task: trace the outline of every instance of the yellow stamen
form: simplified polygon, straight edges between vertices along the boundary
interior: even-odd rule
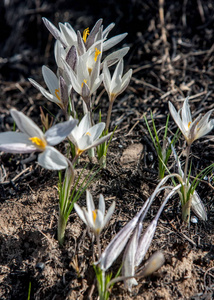
[[[95,223],[97,216],[97,210],[93,210],[95,211],[92,211],[93,216],[93,220]]]
[[[86,84],[88,80],[84,79],[81,86],[83,89],[83,84],[85,83]]]
[[[91,136],[90,132],[88,132],[85,134]]]
[[[28,139],[32,141],[32,143],[36,144],[36,145],[40,150],[44,150],[47,144],[47,143],[46,141],[41,139],[37,137],[33,137]]]
[[[188,125],[188,130],[190,127],[192,122],[189,122]]]
[[[61,99],[59,94],[59,92],[60,94],[59,89],[55,89],[55,95],[60,102],[61,100]]]
[[[87,28],[83,31],[83,41],[86,43],[87,36],[89,35],[89,27]]]
[[[95,48],[95,55],[94,60],[96,63],[97,59],[97,58],[101,52],[101,51],[98,50],[100,49]]]
[[[92,70],[92,68],[88,68],[88,70],[89,76],[91,74]]]

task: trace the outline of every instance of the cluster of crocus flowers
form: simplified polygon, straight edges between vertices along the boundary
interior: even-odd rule
[[[120,34],[108,39],[108,35],[116,24],[112,23],[104,29],[102,24],[103,20],[99,19],[91,30],[87,27],[82,34],[78,31],[76,32],[69,23],[59,23],[59,30],[49,21],[43,17],[44,24],[56,40],[55,47],[55,58],[57,66],[57,75],[44,65],[42,71],[44,79],[49,91],[46,90],[33,79],[29,79],[33,86],[40,90],[41,93],[49,100],[56,103],[64,112],[67,117],[67,109],[69,101],[73,102],[71,106],[74,113],[73,91],[80,95],[86,105],[84,110],[91,112],[92,106],[91,98],[96,92],[100,85],[104,80],[104,85],[111,100],[109,105],[112,106],[113,101],[119,94],[123,92],[128,85],[132,72],[130,69],[122,78],[123,66],[123,59],[130,47],[124,47],[111,53],[103,58],[103,53],[109,50],[120,42],[126,37],[127,33]],[[107,68],[119,62],[114,73],[111,81],[109,69]],[[107,125],[110,121],[110,115],[107,118]]]
[[[53,147],[61,142],[69,135],[76,125],[78,121],[73,119],[65,122],[60,123],[54,126],[47,130],[44,135],[41,130],[33,121],[22,113],[14,109],[11,109],[11,114],[20,132],[6,132],[0,133],[0,150],[9,153],[24,153],[41,152],[38,156],[38,163],[43,167],[47,169],[54,170],[59,170],[67,168],[68,164],[67,159],[58,150]]]

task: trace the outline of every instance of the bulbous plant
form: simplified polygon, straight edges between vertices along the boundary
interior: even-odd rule
[[[185,164],[184,173],[182,177],[184,184],[181,190],[182,218],[185,223],[189,223],[190,217],[190,209],[192,204],[193,194],[195,190],[196,186],[190,184],[189,181],[188,170],[190,151],[192,143],[196,140],[204,136],[212,130],[214,126],[214,119],[210,120],[209,119],[211,115],[214,110],[208,111],[202,118],[201,113],[193,122],[192,118],[188,100],[188,98],[186,98],[182,108],[178,113],[170,101],[169,104],[169,109],[172,116],[175,122],[181,131],[187,143],[186,152],[186,160]]]
[[[119,281],[125,281],[125,287],[131,290],[133,284],[137,284],[136,279],[144,277],[149,275],[161,267],[164,262],[164,257],[162,253],[158,252],[153,255],[142,268],[138,268],[149,248],[156,230],[158,220],[163,209],[168,201],[177,191],[182,186],[180,185],[174,187],[164,186],[164,185],[168,179],[174,176],[180,179],[179,174],[171,174],[162,179],[151,196],[147,200],[139,212],[135,215],[133,219],[126,224],[115,236],[103,252],[101,250],[100,237],[100,233],[102,229],[108,222],[115,208],[114,202],[110,207],[105,217],[104,216],[104,199],[101,195],[99,202],[99,207],[96,211],[90,192],[87,192],[87,206],[88,210],[82,209],[75,203],[75,210],[90,230],[92,230],[98,238],[97,237],[98,251],[98,261],[94,264],[94,268],[97,279],[97,284],[100,300],[107,300],[110,295],[112,286]],[[173,189],[171,191],[161,205],[156,216],[141,236],[141,233],[144,219],[155,197],[162,189]],[[125,248],[125,250],[122,262],[122,276],[119,276],[121,267],[114,278],[112,278],[112,273],[106,273]],[[137,266],[138,270],[134,270]]]

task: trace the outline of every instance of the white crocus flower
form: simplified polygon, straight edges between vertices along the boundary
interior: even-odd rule
[[[110,133],[107,135],[101,138],[100,137],[105,127],[105,123],[102,122],[97,124],[93,126],[91,126],[90,115],[91,114],[87,113],[80,122],[72,131],[68,137],[73,144],[75,145],[76,151],[76,155],[78,156],[82,154],[83,152],[99,145],[103,143],[110,137],[112,133]]]
[[[207,221],[207,215],[206,210],[202,201],[196,190],[195,189],[192,195],[191,207],[193,211],[201,220],[206,221]],[[181,167],[181,164],[178,156],[174,147],[169,138],[169,143],[171,144],[171,148],[176,162],[178,168],[178,172],[182,179],[184,179],[184,173]],[[190,181],[189,183],[187,178],[186,180],[186,184],[188,189],[189,189],[191,185]],[[182,193],[179,193],[179,197],[180,196],[182,200],[181,203],[183,203],[184,202],[182,198]]]
[[[99,235],[104,227],[106,226],[110,219],[115,209],[115,202],[113,202],[108,210],[106,216],[105,213],[105,202],[104,198],[102,194],[100,194],[99,199],[99,204],[98,209],[95,209],[95,207],[91,193],[87,190],[86,193],[87,211],[86,208],[80,208],[79,204],[78,206],[75,202],[74,207],[77,213],[82,220],[87,226],[90,229],[97,235]]]
[[[214,119],[213,119],[209,121],[210,116],[214,110],[213,109],[207,112],[203,117],[200,114],[193,122],[190,109],[187,97],[184,102],[183,106],[181,110],[177,112],[171,102],[169,102],[169,109],[172,116],[174,120],[184,136],[188,144],[189,145],[190,145],[196,140],[204,136],[212,130],[214,126]]]
[[[59,31],[50,21],[43,17],[44,24],[54,37],[55,39],[60,41],[64,48],[69,48],[73,46],[77,47],[78,53],[84,53],[94,44],[99,40],[103,40],[103,51],[106,51],[113,47],[124,39],[127,35],[127,32],[113,37],[107,40],[108,35],[115,25],[116,24],[112,23],[103,30],[102,21],[104,20],[99,19],[91,30],[91,32],[88,27],[83,31],[82,38],[79,31],[77,34],[69,23],[59,23]],[[80,42],[80,36],[81,40]]]
[[[127,87],[130,81],[132,74],[132,69],[130,69],[122,78],[123,72],[123,67],[124,69],[123,63],[123,59],[120,59],[113,74],[112,78],[106,62],[104,63],[103,72],[104,77],[103,80],[104,85],[109,97],[109,107],[107,117],[106,126],[106,130],[108,131],[110,123],[112,109],[114,101]]]
[[[123,59],[121,59],[118,63],[114,72],[112,78],[110,72],[108,68],[107,63],[104,64],[103,72],[104,76],[103,82],[106,90],[108,94],[110,102],[113,102],[116,98],[119,95],[126,89],[130,81],[132,74],[132,69],[130,69],[123,77],[123,67],[124,69]]]
[[[77,62],[76,68],[76,72],[74,72],[67,62],[63,61],[64,63],[64,68],[66,72],[70,77],[70,81],[74,89],[78,94],[82,96],[83,99],[86,103],[89,108],[90,104],[90,98],[93,93],[97,90],[101,83],[103,79],[103,75],[101,74],[100,76],[100,64],[99,53],[98,56],[92,70],[90,70],[87,66],[87,55],[80,56]]]
[[[66,168],[68,164],[66,158],[57,150],[53,147],[63,141],[77,124],[77,120],[72,120],[61,123],[56,125],[52,127],[44,134],[36,124],[29,118],[22,113],[14,109],[11,109],[11,114],[16,124],[21,132],[8,132],[0,133],[0,150],[9,153],[24,153],[41,152],[38,156],[38,163],[43,167],[47,169],[54,170],[58,170]]]
[[[59,78],[55,75],[53,71],[51,71],[48,67],[44,66],[42,68],[42,72],[44,80],[49,90],[49,92],[45,89],[33,79],[29,78],[29,80],[33,86],[39,90],[46,98],[52,102],[56,103],[60,108],[65,109],[66,109],[66,104],[68,101],[68,96],[71,90],[71,85],[69,89],[64,79],[60,76]]]

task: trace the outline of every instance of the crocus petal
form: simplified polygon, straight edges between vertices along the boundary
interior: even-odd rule
[[[45,151],[38,156],[38,163],[43,167],[50,170],[59,170],[67,168],[68,165],[67,160],[59,151],[54,148],[50,146],[46,146]]]
[[[30,77],[28,80],[30,81],[32,85],[40,91],[46,98],[52,102],[53,102],[59,105],[60,104],[61,104],[60,100],[58,100],[58,98],[53,95],[45,90],[42,86],[32,79]]]
[[[122,272],[123,276],[127,277],[130,276],[134,276],[135,272],[135,254],[137,249],[138,239],[138,227],[136,227],[136,228],[126,247],[123,257],[123,265]],[[132,279],[124,280],[124,282],[125,288],[126,288],[130,291],[131,291],[133,283],[135,285],[137,285],[137,281],[133,278]]]
[[[212,120],[203,127],[198,130],[197,131],[195,137],[195,139],[199,139],[199,138],[204,136],[212,130],[214,126],[214,119]]]
[[[140,239],[138,243],[138,247],[136,252],[135,261],[135,266],[139,266],[148,250],[152,241],[157,225],[157,221],[155,218],[149,225],[144,233]]]
[[[116,63],[122,58],[126,55],[130,48],[129,47],[125,47],[112,53],[105,58],[101,65],[101,69],[102,69],[105,62],[106,62],[108,67],[109,67],[115,64]]]
[[[0,133],[0,151],[3,151],[7,153],[30,153],[35,151],[38,150],[37,148],[33,146],[32,142],[31,142],[26,134],[18,132],[2,132],[4,133]]]
[[[82,220],[86,225],[87,223],[87,222],[85,218],[84,212],[83,211],[78,204],[75,203],[74,206],[74,208],[76,212],[80,218],[81,220],[82,218]]]
[[[62,60],[62,61],[64,64],[64,65],[66,72],[69,76],[69,78],[74,89],[78,94],[81,94],[81,86],[78,81],[75,73],[74,72],[67,63],[68,62],[66,62]]]
[[[92,144],[89,149],[93,147],[97,147],[99,145],[103,143],[107,140],[109,139],[112,134],[112,132],[108,134],[109,135],[103,136],[104,137],[97,139],[99,140],[95,140]],[[84,149],[87,150],[88,150],[88,148]]]
[[[181,112],[182,114],[182,121],[187,131],[188,128],[190,123],[191,124],[192,122],[192,118],[190,109],[188,101],[188,98],[185,99]]]
[[[94,26],[91,31],[86,41],[86,47],[88,50],[90,46],[91,47],[93,45],[95,37],[98,32],[101,25],[102,25],[103,19],[99,19]]]
[[[130,82],[132,74],[132,69],[131,69],[123,76],[122,80],[122,84],[119,94],[123,93],[128,86]]]
[[[54,54],[56,62],[56,63],[58,67],[59,68],[63,69],[62,57],[65,61],[66,54],[65,50],[61,42],[57,40],[56,41],[54,47]]]
[[[50,21],[43,17],[42,19],[45,25],[50,32],[54,37],[54,38],[58,40],[62,43],[64,47],[67,47],[66,41],[62,38],[62,34],[60,32]]]
[[[206,221],[207,221],[207,215],[206,210],[202,201],[196,190],[195,190],[192,196],[192,200],[191,207],[193,211],[201,220]]]
[[[122,77],[124,65],[123,59],[120,59],[120,60],[117,65],[115,69],[114,73],[112,77],[112,82],[114,82],[118,80],[119,77],[121,79]]]
[[[71,132],[77,124],[78,122],[79,121],[74,119],[61,123],[60,123],[50,128],[45,134],[46,139],[49,145],[53,146],[58,144],[64,140]]]
[[[105,127],[105,123],[103,122],[101,122],[97,124],[92,127],[88,130],[89,135],[92,139],[93,140],[97,140],[101,135]]]
[[[106,61],[103,68],[104,79],[103,77],[103,83],[106,90],[109,95],[110,93],[111,77],[111,75],[108,67]]]
[[[96,219],[94,223],[95,223],[95,230],[99,233],[100,233],[104,226],[103,225],[104,216],[102,212],[99,210],[97,210],[96,213]]]
[[[77,62],[77,55],[78,57],[77,51],[75,46],[72,46],[69,50],[66,56],[66,59],[65,60],[71,68],[71,69],[75,71],[76,66]]]
[[[198,124],[198,126],[199,131],[202,127],[206,126],[206,125],[208,122],[211,115],[214,110],[213,108],[212,110],[208,111],[201,119],[198,123],[197,126]],[[212,124],[214,125],[214,120],[212,120]]]
[[[77,31],[77,46],[80,57],[81,56],[86,52],[86,49],[85,44],[81,35],[80,31]]]
[[[85,82],[83,82],[81,91],[81,95],[84,101],[86,102],[88,102],[88,100],[90,96],[90,90],[88,86]],[[87,101],[86,100],[87,98]]]
[[[98,208],[102,213],[104,217],[105,211],[105,202],[104,198],[102,194],[100,194],[99,199],[99,206]]]
[[[80,139],[77,141],[77,143],[79,150],[83,151],[87,150],[91,148],[93,144],[93,140],[92,139],[89,135],[86,135],[84,136]]]
[[[90,124],[90,114],[89,113],[85,114],[85,115],[80,122],[80,124],[78,126],[78,131],[80,136],[84,136],[82,135],[85,134],[89,129],[91,125]]]
[[[56,95],[55,94],[56,89],[59,89],[59,81],[57,77],[52,70],[51,70],[47,67],[43,65],[42,68],[42,72],[44,79],[45,82],[49,90],[52,95]]]
[[[61,32],[63,36],[63,41],[64,39],[69,46],[76,45],[77,43],[77,36],[73,28],[66,22],[65,24],[59,23],[59,27]]]
[[[113,213],[115,209],[115,201],[113,201],[113,202],[108,210],[106,215],[104,219],[104,222],[103,227],[105,227],[107,225],[110,220]]]
[[[179,128],[180,129],[184,136],[186,136],[186,130],[184,126],[180,117],[180,116],[171,102],[169,102],[169,109],[172,116],[172,117]]]
[[[22,113],[14,109],[11,109],[10,111],[13,118],[16,124],[20,130],[21,131],[26,134],[30,137],[37,137],[41,139],[42,140],[44,140],[44,135],[38,126],[29,118]]]
[[[88,212],[91,212],[95,210],[94,202],[91,194],[87,189],[86,191],[86,199]]]
[[[100,75],[100,76],[96,78],[96,79],[93,83],[93,85],[92,85],[90,90],[90,94],[93,94],[99,87],[103,80],[103,74]]]
[[[103,43],[103,51],[106,51],[113,47],[121,41],[126,37],[128,33],[125,33],[115,36],[108,40]]]
[[[94,224],[93,215],[91,211],[90,213],[85,209],[87,208],[83,207],[83,211],[86,221],[86,223],[89,228],[90,229],[94,230]]]
[[[114,28],[115,24],[116,23],[112,23],[108,25],[103,31],[103,38],[107,38],[107,36],[112,29]]]

